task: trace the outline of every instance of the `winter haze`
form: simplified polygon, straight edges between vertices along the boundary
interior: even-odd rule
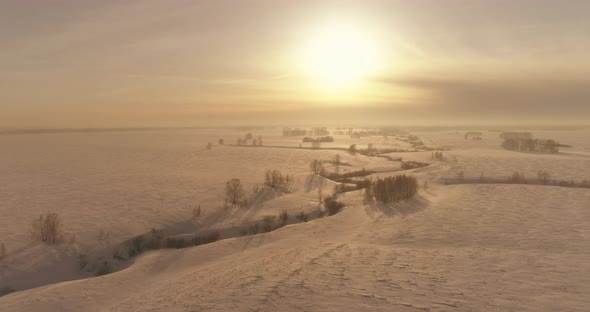
[[[155,0],[134,1],[0,0],[0,311],[532,311],[588,311],[590,303],[590,45],[590,1],[423,0],[419,1]]]

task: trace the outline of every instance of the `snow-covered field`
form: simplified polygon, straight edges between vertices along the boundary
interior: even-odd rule
[[[556,180],[590,180],[590,134],[587,130],[543,132],[538,137],[552,137],[575,146],[555,155],[529,154],[501,150],[497,133],[485,133],[481,141],[464,140],[462,132],[417,132],[428,145],[450,147],[443,162],[431,159],[430,152],[389,154],[407,160],[429,162],[433,166],[407,171],[430,184],[417,198],[387,209],[363,204],[361,191],[347,193],[340,198],[347,205],[340,214],[299,224],[292,215],[318,210],[318,182],[309,173],[309,164],[313,159],[330,160],[338,153],[342,158],[341,170],[371,169],[380,177],[400,173],[400,163],[377,157],[352,155],[340,150],[310,150],[255,147],[214,146],[210,152],[204,146],[223,137],[228,145],[247,132],[263,135],[264,145],[299,146],[299,140],[280,137],[280,129],[252,130],[203,129],[131,132],[0,135],[0,242],[6,245],[7,256],[0,265],[0,288],[11,287],[20,291],[0,298],[0,311],[454,311],[588,311],[590,298],[590,189],[532,185],[473,184],[447,186],[439,182],[462,171],[468,176],[505,177],[518,170],[533,178],[539,170],[548,170]],[[230,214],[214,227],[238,225],[288,210],[292,224],[269,233],[225,239],[211,244],[179,250],[150,251],[123,265],[123,270],[98,278],[79,271],[75,254],[81,250],[104,248],[156,228],[190,228],[192,209],[200,203],[206,217],[222,209],[224,183],[231,178],[240,178],[248,194],[270,168],[296,176],[295,192],[256,204],[250,210]],[[29,231],[33,218],[48,211],[60,213],[65,231],[76,235],[76,241],[53,248],[31,241]],[[364,148],[369,142],[380,148],[405,148],[407,143],[380,137],[354,139],[335,136],[337,141],[321,147],[344,147],[355,143]],[[321,180],[324,196],[328,195],[334,183]],[[108,242],[98,238],[100,233],[109,233]]]

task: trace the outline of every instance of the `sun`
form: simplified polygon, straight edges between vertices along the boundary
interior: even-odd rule
[[[360,85],[362,81],[375,72],[377,66],[376,61],[377,56],[375,43],[369,33],[354,25],[343,23],[334,23],[317,30],[312,34],[304,51],[303,63],[305,72],[322,87],[340,90],[354,88]]]

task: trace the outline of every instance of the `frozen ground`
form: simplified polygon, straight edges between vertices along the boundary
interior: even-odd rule
[[[562,155],[533,155],[500,150],[492,137],[476,142],[463,140],[462,133],[420,133],[434,144],[452,146],[445,161],[433,161],[428,153],[399,153],[406,160],[428,161],[434,165],[410,171],[422,181],[429,181],[431,186],[416,199],[394,207],[363,206],[360,192],[347,193],[342,199],[348,206],[336,216],[290,225],[269,233],[223,240],[212,244],[180,250],[165,250],[146,253],[124,270],[105,276],[55,283],[60,280],[78,278],[75,260],[62,250],[31,243],[28,232],[32,218],[50,209],[63,215],[66,230],[79,236],[75,248],[96,245],[99,230],[110,231],[115,242],[154,228],[187,223],[194,203],[200,202],[208,214],[220,207],[222,183],[237,176],[250,188],[261,181],[265,169],[277,169],[297,176],[296,192],[266,202],[247,213],[225,220],[228,225],[244,222],[286,209],[292,214],[317,209],[317,184],[309,184],[308,166],[311,159],[332,159],[338,152],[350,170],[366,167],[386,176],[399,171],[399,163],[329,150],[318,151],[289,149],[218,147],[206,152],[205,142],[234,137],[240,134],[185,130],[161,132],[0,136],[0,180],[0,241],[5,243],[9,254],[0,276],[0,285],[22,289],[49,284],[0,298],[1,311],[364,311],[586,311],[590,303],[590,190],[532,185],[443,185],[436,182],[461,170],[500,177],[520,169],[533,176],[543,168],[559,179],[589,178],[590,161],[580,148]],[[265,144],[273,140],[273,132],[267,129]]]

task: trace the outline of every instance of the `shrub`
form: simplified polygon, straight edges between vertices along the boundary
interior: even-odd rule
[[[212,243],[215,242],[220,239],[221,235],[219,231],[211,231],[211,232],[201,235],[193,237],[192,241],[195,246]]]
[[[251,225],[248,230],[249,234],[254,235],[254,234],[258,234],[260,232],[259,225],[260,224],[256,223],[252,225]]]
[[[346,192],[346,184],[342,183],[341,183],[334,185],[333,196],[335,198],[339,195],[345,192]]]
[[[409,161],[405,162],[402,162],[401,167],[404,170],[408,170],[425,167],[429,165],[430,164],[422,162],[414,161]]]
[[[189,247],[189,243],[186,240],[182,238],[175,238],[169,237],[168,239],[167,237],[165,244],[165,248],[176,249],[180,249]]]
[[[309,221],[308,220],[308,216],[302,211],[301,213],[297,215],[297,217],[300,221],[305,222]]]
[[[357,153],[357,148],[356,144],[351,144],[353,145],[350,145],[348,150],[350,154],[354,154],[353,155]]]
[[[108,261],[104,261],[99,267],[95,273],[96,276],[101,276],[109,274],[113,271],[112,270],[110,263]]]
[[[46,215],[40,215],[38,219],[33,222],[32,227],[32,234],[33,238],[39,241],[46,243],[55,244],[60,242],[63,240],[62,225],[61,221],[57,213],[49,213]]]
[[[221,145],[224,145],[224,139],[220,138],[218,142],[220,146]]]
[[[326,211],[328,216],[331,216],[337,214],[344,206],[344,204],[335,200],[335,199],[331,197],[328,197],[324,199],[324,207]]]
[[[196,206],[198,207],[195,207],[193,208],[192,217],[193,222],[199,221],[198,220],[201,216],[201,208],[200,204]]]
[[[0,245],[0,262],[2,262],[6,257],[7,251],[6,253],[6,248],[4,243],[3,243],[1,244]]]
[[[279,217],[278,217],[282,225],[285,225],[287,223],[289,216],[287,211],[286,210],[282,210],[279,214]]]
[[[319,160],[313,160],[310,164],[310,170],[315,174],[321,174],[324,170],[322,164],[323,163]]]
[[[516,184],[526,184],[528,183],[525,177],[524,173],[521,173],[516,171],[508,178],[507,182],[509,183]]]
[[[132,239],[129,245],[128,254],[128,258],[134,257],[142,253],[143,249],[143,242],[144,238],[140,235]]]
[[[7,286],[0,289],[0,297],[7,295],[11,293],[16,292],[16,290],[14,288],[10,287]]]
[[[225,199],[226,203],[230,203],[233,206],[240,205],[244,199],[244,194],[243,187],[242,187],[240,179],[234,178],[226,182],[225,194],[226,198]]]
[[[143,247],[147,250],[159,249],[161,246],[162,241],[164,237],[164,234],[162,230],[158,230],[158,229],[153,228],[150,232],[149,238],[146,240]]]
[[[369,202],[373,200],[383,203],[393,203],[410,198],[416,195],[418,190],[418,182],[415,177],[403,175],[398,175],[400,176],[389,177],[372,181],[370,186],[365,189],[365,202]]]
[[[78,265],[80,270],[84,270],[88,264],[88,257],[87,255],[83,253],[79,253],[77,259]]]
[[[275,218],[274,216],[266,216],[263,218],[263,222],[262,231],[264,233],[272,231],[272,229]]]
[[[122,254],[120,249],[118,248],[116,249],[114,249],[112,254],[112,258],[119,261],[124,261],[125,259]]]
[[[210,143],[207,143],[206,148],[207,150],[211,150],[212,148],[212,143],[208,142]]]
[[[326,174],[323,175],[326,176],[326,177],[337,182],[352,182],[351,179],[352,178],[360,177],[364,177],[372,174],[376,172],[367,170],[364,168],[361,169],[356,171],[352,171],[340,174],[336,173]]]

